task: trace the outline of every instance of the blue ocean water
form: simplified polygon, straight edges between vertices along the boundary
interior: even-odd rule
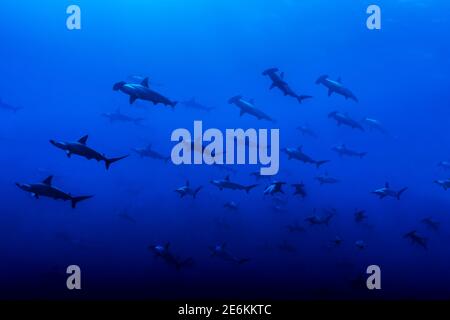
[[[0,241],[0,297],[4,299],[39,298],[129,298],[178,299],[213,298],[271,299],[344,299],[349,298],[422,299],[450,297],[448,245],[450,241],[449,194],[433,181],[450,178],[450,173],[436,164],[450,159],[449,141],[449,2],[442,0],[414,0],[338,1],[324,0],[208,1],[204,0],[104,1],[3,1],[0,6],[0,95],[4,103],[23,108],[16,112],[0,109],[1,172]],[[148,146],[168,156],[173,145],[169,137],[175,128],[192,128],[194,120],[202,120],[205,128],[280,128],[280,147],[299,147],[316,159],[331,160],[320,168],[281,156],[278,176],[257,181],[250,173],[259,170],[259,166],[233,166],[233,173],[219,166],[195,165],[178,166],[153,159],[141,158],[131,149]],[[112,90],[113,84],[132,75],[148,76],[153,89],[179,102],[174,109],[139,100],[130,106],[127,95]],[[54,174],[53,184],[76,195],[95,195],[72,209],[69,203],[41,197],[38,201],[16,187],[15,183],[36,183]],[[49,143],[49,139],[75,141],[88,133],[88,145],[111,157],[131,154],[106,170],[103,164],[75,156],[70,158]],[[270,80],[261,73],[272,66],[280,69],[295,92],[314,96],[301,104],[276,89],[269,90]],[[339,126],[327,116],[336,109],[358,120],[368,117],[379,120],[388,133]],[[274,124],[240,113],[228,100],[239,93],[254,100],[256,105],[278,121]],[[192,266],[178,270],[153,254],[147,246],[168,243],[173,254],[194,260]],[[341,81],[357,95],[358,103],[333,93],[329,98],[326,89],[314,82],[323,73]],[[293,188],[287,184],[278,202],[262,193],[271,180],[305,184],[307,197],[292,196]],[[209,182],[227,175],[235,182],[260,185],[249,192],[218,189]],[[371,291],[365,289],[366,267],[375,264],[382,268],[382,290]],[[82,291],[69,291],[66,287],[66,266],[76,264],[82,269]],[[375,3],[382,9],[382,30],[366,29],[366,7]],[[212,257],[209,247],[223,243],[234,256],[250,260],[242,265]],[[81,6],[82,30],[66,29],[66,7],[72,4]],[[107,121],[101,114],[119,109],[128,116],[144,118],[142,125]],[[380,199],[370,192],[388,183],[394,189],[408,188],[399,200],[388,197]],[[364,158],[340,157],[330,149],[339,143],[368,154]],[[180,197],[174,191],[188,180],[192,186],[204,186],[196,198]],[[335,213],[329,225],[310,226],[305,219],[314,213],[321,215],[331,211]],[[403,237],[413,229],[428,240],[426,250]],[[186,108],[181,102],[193,98],[214,109],[208,112]],[[314,178],[325,173],[340,180],[337,184],[321,186]],[[317,133],[317,138],[302,135],[297,126],[307,125]],[[286,226],[297,221],[306,231],[291,234]],[[365,210],[367,222],[355,223],[355,210]],[[223,205],[232,200],[240,206],[236,213],[228,211]],[[421,220],[430,217],[440,225],[436,231]],[[354,243],[361,239],[366,245],[361,251]],[[339,236],[343,242],[336,247],[331,241]]]

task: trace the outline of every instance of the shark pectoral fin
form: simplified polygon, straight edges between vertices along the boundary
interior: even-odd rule
[[[272,83],[270,87],[269,86],[269,90],[274,89],[272,88],[276,87],[275,83]]]
[[[137,97],[133,95],[130,95],[129,103],[132,104],[136,101]]]
[[[39,195],[35,193],[31,193],[31,196],[36,199],[39,199]]]
[[[333,92],[333,90],[331,89],[329,89],[328,94],[328,96],[331,96]]]
[[[245,111],[241,109],[240,113],[240,117],[241,116],[245,114]]]
[[[66,154],[68,158],[70,158],[72,154],[70,151],[66,151]]]

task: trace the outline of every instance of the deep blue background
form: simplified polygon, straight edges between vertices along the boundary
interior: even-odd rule
[[[0,109],[0,262],[0,298],[246,298],[450,298],[450,260],[448,256],[450,195],[432,182],[450,177],[450,173],[436,167],[439,161],[450,159],[449,136],[450,5],[445,0],[312,1],[277,0],[215,1],[198,0],[110,1],[21,1],[2,1],[0,8],[0,96],[8,103],[25,108],[15,114]],[[169,155],[171,131],[179,127],[192,128],[193,120],[203,120],[205,127],[232,128],[280,128],[282,146],[304,146],[304,150],[315,158],[332,160],[321,169],[281,156],[280,180],[306,183],[308,198],[293,198],[289,186],[287,212],[273,212],[272,201],[261,194],[265,183],[249,193],[218,190],[207,181],[225,177],[225,171],[205,166],[180,166],[132,156],[105,170],[104,165],[77,157],[69,158],[48,143],[49,139],[75,140],[89,133],[89,145],[113,157],[128,153],[151,142],[156,149]],[[112,84],[134,74],[147,74],[161,92],[178,101],[196,96],[198,100],[217,109],[208,113],[177,106],[175,110],[139,101],[130,107],[127,96],[112,90]],[[36,182],[53,173],[55,185],[76,194],[95,194],[95,198],[81,203],[75,211],[66,203],[45,199],[35,200],[15,187],[14,182]],[[326,116],[333,110],[346,111],[357,120],[367,116],[381,120],[390,133],[386,136],[373,132],[361,132],[338,126]],[[283,227],[312,213],[313,209],[334,208],[339,212],[329,227],[308,227],[304,234],[289,234]],[[193,257],[196,266],[179,272],[153,257],[146,247],[150,244],[167,242],[181,257]],[[269,92],[270,81],[260,73],[273,65],[280,68],[295,91],[315,96],[301,105],[275,89]],[[278,120],[276,125],[239,114],[239,110],[226,101],[238,93],[255,99],[257,106]],[[342,80],[359,97],[359,104],[336,95],[329,98],[325,89],[313,82],[323,73]],[[371,263],[382,266],[382,291],[377,293],[355,289],[352,283]],[[239,266],[209,257],[208,246],[224,241],[235,255],[252,259],[249,263]],[[129,115],[146,118],[144,127],[108,122],[99,115],[119,108]],[[79,264],[83,273],[82,293],[65,290],[65,266]],[[400,201],[391,198],[380,201],[369,191],[382,186],[388,180],[393,188],[410,187]],[[382,31],[370,31],[365,27],[367,5],[374,3],[382,7]],[[65,9],[70,4],[79,4],[82,11],[82,31],[67,31]],[[365,159],[340,158],[329,149],[338,142],[368,153]],[[188,179],[194,186],[204,185],[196,200],[179,198],[173,191]],[[429,238],[429,250],[413,246],[401,236],[414,228]],[[241,166],[231,179],[248,185],[255,182],[248,174],[259,167]],[[339,184],[321,187],[313,177],[326,172],[342,180]],[[371,228],[356,225],[352,217],[356,208],[367,210]],[[432,232],[419,221],[429,215],[442,223],[440,232]],[[319,139],[304,137],[294,128],[307,123],[319,133]],[[225,212],[223,204],[232,199],[241,205],[238,213]],[[298,248],[296,253],[281,252],[276,247],[285,240]],[[328,249],[329,241],[338,235],[344,240],[341,248]],[[134,224],[120,219],[117,215],[125,210],[138,221]],[[231,229],[222,231],[214,221],[219,218],[227,221]],[[364,239],[368,248],[358,252],[353,242]]]

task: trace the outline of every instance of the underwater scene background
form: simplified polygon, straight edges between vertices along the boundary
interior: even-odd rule
[[[340,0],[258,0],[46,1],[2,1],[0,13],[0,136],[1,146],[0,169],[0,299],[391,299],[450,299],[450,218],[450,193],[444,189],[450,176],[450,138],[449,134],[450,4],[443,0]],[[255,178],[251,173],[259,170],[260,165],[209,166],[205,165],[175,165],[168,161],[140,156],[132,148],[151,148],[168,157],[175,143],[170,141],[171,132],[179,127],[192,130],[194,120],[202,120],[204,128],[280,128],[280,148],[298,148],[316,160],[330,160],[319,167],[290,158],[281,151],[279,173],[274,177]],[[36,200],[14,183],[38,183],[53,174],[52,184],[74,195],[94,195],[72,209],[69,203],[42,197]],[[111,157],[130,155],[105,169],[105,164],[75,156],[68,157],[48,140],[75,141],[88,134],[87,145]],[[150,88],[178,102],[174,108],[141,100],[130,104],[128,96],[112,87],[120,81],[139,82],[148,76]],[[295,93],[313,96],[301,103],[271,86],[263,71],[276,66]],[[239,114],[239,109],[228,101],[237,94],[254,100],[254,105],[277,121],[271,122]],[[359,100],[346,99],[315,82],[323,74],[349,88]],[[66,267],[75,264],[82,269],[82,291],[66,289]],[[373,3],[382,9],[382,30],[368,30],[366,8]],[[66,8],[73,3],[81,7],[81,30],[66,29]],[[366,267],[376,264],[381,268],[381,290],[366,289]],[[148,248],[169,244],[171,254],[190,262],[178,268]],[[258,186],[249,191],[220,189],[209,182],[229,175],[231,182]],[[330,115],[334,110],[353,118],[362,128],[338,125]],[[398,197],[380,197],[372,193],[386,185],[395,190],[409,188]],[[193,187],[203,186],[195,198],[173,192],[188,182]],[[340,156],[331,148],[342,145],[366,154],[360,157]],[[268,196],[262,193],[272,181],[284,181],[283,193]],[[106,113],[119,113],[142,120],[127,122],[107,120]],[[307,196],[294,195],[292,184],[303,183]],[[215,256],[214,247],[223,243],[229,256]],[[335,177],[339,182],[321,185],[317,176]],[[185,103],[194,98],[209,110],[188,107]],[[380,127],[370,129],[365,118],[376,119]],[[309,127],[315,134],[302,133],[299,127]]]

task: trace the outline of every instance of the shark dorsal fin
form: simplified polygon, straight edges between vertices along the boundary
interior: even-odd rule
[[[389,183],[387,181],[385,184],[386,189],[387,188],[389,188]]]
[[[225,180],[226,181],[230,181],[230,179],[229,175],[226,175]]]
[[[47,185],[51,186],[53,177],[53,175],[48,176],[46,179],[45,178],[42,182],[42,183]]]
[[[165,249],[168,250],[170,246],[170,242],[167,242],[164,246]]]
[[[147,76],[146,78],[142,80],[141,85],[147,88],[149,88],[149,80]]]
[[[86,135],[82,137],[77,141],[80,143],[84,145],[85,145],[88,139],[88,135]]]

